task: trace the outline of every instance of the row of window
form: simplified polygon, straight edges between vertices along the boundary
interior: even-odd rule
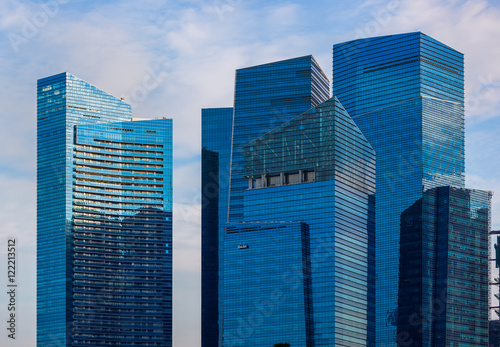
[[[249,189],[254,189],[287,185],[303,183],[316,182],[316,172],[313,170],[300,170],[295,172],[285,172],[270,174],[266,174],[259,176],[255,176],[249,177]]]
[[[163,155],[163,151],[145,150],[132,149],[124,148],[126,149],[121,148],[109,147],[91,145],[85,144],[85,145],[77,144],[77,150],[90,151],[108,151],[111,153],[120,153],[126,155],[134,156],[138,153],[148,155]]]
[[[144,168],[162,168],[165,166],[161,164],[159,164],[155,165],[147,163],[137,163],[132,161],[128,162],[118,161],[112,161],[102,160],[95,158],[91,159],[83,158],[77,158],[75,163],[87,164],[110,165],[115,165],[121,167],[134,166]],[[155,158],[155,160],[161,160],[161,158]]]

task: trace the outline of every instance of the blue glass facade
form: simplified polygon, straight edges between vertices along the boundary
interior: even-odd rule
[[[201,323],[202,347],[218,347],[220,329],[219,324],[219,307],[221,303],[219,299],[220,294],[219,287],[219,266],[223,264],[219,259],[222,255],[222,244],[222,237],[218,237],[223,231],[223,227],[227,220],[229,183],[232,134],[233,108],[202,109],[202,250],[202,292]]]
[[[375,152],[337,99],[333,98],[288,122],[245,146],[245,173],[247,185],[244,195],[244,222],[282,221],[299,221],[309,225],[313,333],[311,346],[365,346],[374,342],[373,292],[369,289],[374,287],[374,236]],[[262,276],[281,273],[277,269],[287,269],[288,264],[284,263],[268,273],[263,271]],[[224,283],[245,279],[247,274],[243,272],[233,279],[225,279]],[[225,277],[233,265],[225,261]],[[232,317],[224,311],[224,322]]]
[[[312,346],[312,308],[311,303],[309,237],[307,224],[299,222],[269,222],[267,223],[231,223],[226,226],[224,238],[225,239],[223,252],[228,265],[224,275],[224,346],[272,346],[276,343],[287,342],[294,346]]]
[[[243,146],[249,142],[324,101],[329,97],[329,81],[312,56],[308,56],[236,70],[234,108],[206,109],[202,110],[202,146],[205,150],[202,156],[206,159],[202,164],[202,183],[208,187],[218,185],[218,208],[217,215],[214,207],[210,205],[210,189],[202,188],[203,203],[202,210],[202,347],[220,346],[222,324],[219,324],[218,343],[216,344],[213,330],[214,300],[215,290],[211,288],[212,282],[203,283],[203,278],[208,279],[213,273],[208,264],[214,264],[213,253],[211,260],[206,259],[203,253],[208,256],[215,243],[219,245],[219,263],[218,284],[222,283],[224,274],[223,267],[223,226],[229,221],[241,222],[243,217],[243,193],[247,185],[244,170]],[[218,290],[218,323],[223,321],[222,298],[223,294],[221,284]],[[219,162],[217,185],[209,177],[215,177],[213,173],[215,156],[207,151],[217,152]],[[214,230],[214,219],[218,220],[218,240],[214,241],[216,235],[208,230]]]
[[[500,347],[500,303],[500,277],[499,273],[500,265],[500,230],[491,230],[489,237],[489,252],[490,256],[489,265],[489,279],[490,287],[489,296],[490,300],[489,305],[489,343],[490,347]]]
[[[499,347],[500,345],[500,320],[494,319],[496,320],[493,320],[489,321],[489,347]]]
[[[38,80],[37,187],[37,345],[42,346],[97,346],[101,345],[172,346],[172,330],[172,122],[168,119],[132,122],[130,106],[70,74],[64,73]]]
[[[247,183],[244,177],[244,163],[243,146],[311,108],[329,99],[329,82],[312,55],[288,60],[236,70],[233,130],[232,143],[229,206],[229,221],[241,221],[243,217],[243,192],[247,187]]]
[[[420,199],[402,213],[401,218],[399,297],[399,307],[397,320],[398,346],[488,346],[488,238],[491,192],[445,186],[427,190]]]
[[[395,346],[397,338],[400,214],[422,197],[423,191],[434,187],[450,185],[464,187],[464,92],[463,55],[449,47],[421,33],[412,33],[356,40],[333,46],[333,79],[332,90],[364,134],[377,153],[376,268],[377,279],[376,292],[376,346]]]

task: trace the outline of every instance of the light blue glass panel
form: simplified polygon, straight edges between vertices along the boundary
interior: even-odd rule
[[[201,321],[202,347],[218,346],[220,332],[219,319],[220,306],[223,302],[218,299],[221,293],[219,289],[219,282],[222,278],[222,272],[220,268],[222,264],[222,240],[223,226],[227,220],[232,134],[233,108],[202,109],[202,245],[201,249],[202,263],[202,294]]]
[[[129,105],[68,73],[64,73],[38,80],[37,187],[37,345],[42,346],[96,346],[102,344],[166,345],[171,346],[172,331],[171,286],[171,253],[172,217],[172,122],[167,119],[149,121],[131,122],[131,110]]]
[[[375,182],[375,152],[337,99],[334,98],[304,113],[245,146],[245,171],[249,188],[244,193],[244,220],[253,222],[274,221],[294,221],[307,223],[309,228],[311,263],[311,279],[313,330],[313,346],[345,345],[354,346],[364,346],[373,341],[374,335],[373,327],[374,315],[370,309],[374,304],[374,294],[368,289],[374,286],[374,204]],[[231,271],[232,264],[225,259],[224,275]],[[224,310],[225,320],[234,318]],[[276,339],[285,337],[275,334]]]
[[[267,223],[232,223],[226,225],[224,248],[225,261],[232,266],[226,268],[223,281],[224,319],[223,342],[224,346],[272,346],[276,343],[287,342],[294,346],[312,346],[312,315],[310,281],[309,237],[307,224],[297,222],[269,222]]]
[[[72,197],[74,126],[78,124],[90,124],[100,122],[123,121],[131,120],[130,106],[67,72],[39,80],[37,87],[37,343],[41,346],[54,345],[67,346],[71,345],[72,295],[71,291],[72,261],[71,257],[72,227]]]
[[[400,217],[402,212],[422,197],[422,190],[445,185],[454,185],[462,187],[464,183],[464,170],[463,55],[449,47],[419,32],[356,40],[333,45],[333,77],[332,92],[340,100],[373,147],[377,153],[376,268],[377,276],[376,297],[376,346],[394,346],[397,338],[399,254]]]

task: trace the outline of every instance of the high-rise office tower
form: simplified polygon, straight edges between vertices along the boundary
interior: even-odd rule
[[[251,141],[328,99],[329,95],[329,81],[312,56],[298,58],[236,70],[234,108],[208,109],[202,111],[202,148],[217,153],[219,164],[214,164],[215,154],[204,153],[202,167],[202,194],[203,198],[202,211],[202,283],[202,317],[202,347],[218,346],[223,313],[221,308],[222,288],[215,289],[209,285],[213,279],[214,254],[218,253],[218,283],[221,283],[223,274],[222,267],[223,224],[229,220],[239,222],[243,216],[243,193],[248,184],[244,174],[243,146]],[[214,315],[218,316],[219,331],[214,335]],[[214,181],[215,176],[213,170],[217,165],[219,177]],[[217,198],[210,187],[218,187]],[[214,311],[215,300],[219,313]],[[214,204],[218,204],[218,212],[214,209]],[[215,219],[219,225],[214,227]],[[214,297],[215,293],[219,293],[218,297]]]
[[[395,346],[397,338],[400,226],[401,214],[420,199],[426,190],[437,187],[450,185],[460,187],[464,186],[464,71],[463,54],[421,33],[412,33],[356,40],[334,45],[333,50],[333,78],[332,91],[339,99],[375,150],[377,157],[376,230],[376,346]]]
[[[490,267],[489,275],[490,275],[490,301],[489,320],[490,318],[489,327],[489,347],[500,347],[500,277],[499,273],[500,265],[500,230],[492,230],[490,233],[490,250],[489,248],[490,259],[489,263]]]
[[[397,329],[398,335],[397,346],[488,346],[488,238],[491,192],[445,186],[427,190],[419,200],[405,210],[401,215],[400,258]]]
[[[168,119],[145,121],[132,121],[130,106],[70,74],[64,73],[38,80],[37,134],[37,346],[102,346],[106,345],[137,346],[172,346],[172,121]]]
[[[227,220],[231,148],[233,108],[219,108],[217,109],[202,109],[202,116],[202,243],[202,269],[201,280],[202,284],[201,313],[201,338],[203,347],[218,346],[220,332],[219,321],[220,303],[219,298],[220,294],[219,287],[219,259],[222,248],[221,238],[219,234]]]
[[[317,106],[244,146],[244,176],[247,184],[243,192],[244,199],[242,223],[230,223],[224,235],[223,298],[223,346],[266,346],[288,341],[293,346],[365,346],[373,342],[373,294],[374,276],[373,267],[375,168],[375,152],[337,99],[333,98]],[[252,268],[245,271],[247,265]]]
[[[234,223],[226,224],[223,249],[226,265],[223,289],[224,293],[224,346],[272,346],[276,343],[288,342],[293,346],[313,346],[313,326],[311,282],[311,266],[309,236],[309,226],[304,222],[258,222],[256,223]]]
[[[244,176],[244,166],[243,146],[302,113],[325,101],[329,98],[329,81],[315,60],[311,55],[298,58],[240,69],[236,71],[234,103],[233,134],[232,139],[228,221],[240,221],[243,216],[243,194],[248,184]]]

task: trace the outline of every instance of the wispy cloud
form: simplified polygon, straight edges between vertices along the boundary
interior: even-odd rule
[[[488,118],[498,116],[500,109],[500,67],[494,58],[500,56],[500,46],[492,43],[499,41],[500,29],[497,22],[500,17],[500,6],[490,1],[481,0],[475,1],[426,0],[416,1],[401,1],[401,7],[392,24],[383,30],[384,33],[393,33],[409,31],[421,31],[441,41],[465,54],[466,102],[466,115],[471,117]]]
[[[313,53],[327,74],[331,76],[331,48],[334,43],[355,38],[356,33],[371,28],[379,35],[420,30],[462,52],[466,55],[466,95],[469,101],[468,126],[474,125],[468,133],[467,169],[472,173],[468,176],[468,185],[489,189],[500,188],[495,173],[500,171],[497,135],[500,130],[500,86],[500,68],[497,63],[500,52],[498,45],[500,6],[494,1],[423,0],[354,1],[337,3],[324,0],[312,2],[292,1],[194,0],[168,3],[163,0],[88,2],[60,0],[57,13],[50,15],[40,7],[50,1],[28,1],[6,0],[0,2],[0,114],[1,168],[0,201],[2,236],[6,233],[6,227],[23,236],[34,254],[35,203],[36,79],[64,71],[69,71],[117,97],[126,96],[134,105],[134,115],[142,117],[174,117],[175,171],[175,206],[174,229],[176,292],[174,309],[177,316],[188,300],[192,304],[188,310],[191,317],[199,315],[194,307],[199,293],[199,200],[200,109],[204,107],[233,106],[234,69]],[[176,320],[176,346],[192,346],[199,331],[198,318],[190,318],[187,314]],[[22,36],[23,25],[39,13],[46,14],[48,21],[35,27],[37,33],[14,50],[7,34],[12,33]],[[145,80],[160,76],[152,88],[146,88]],[[500,202],[495,196],[494,207],[498,216]],[[15,186],[23,187],[20,193],[13,190]]]
[[[493,223],[498,228],[500,224],[500,184],[496,174],[500,169],[500,158],[497,153],[500,146],[497,135],[500,130],[500,67],[497,62],[500,52],[500,46],[495,44],[500,36],[500,28],[497,23],[500,16],[500,6],[497,2],[482,0],[475,1],[453,0],[426,0],[416,1],[394,0],[381,3],[365,2],[371,6],[359,6],[359,14],[370,13],[365,22],[358,22],[355,29],[350,32],[356,33],[372,22],[374,29],[378,23],[378,35],[406,32],[421,31],[465,54],[465,78],[466,148],[466,185],[471,188],[497,191],[493,198]],[[397,6],[397,10],[384,25],[377,19],[375,14],[390,5]]]

